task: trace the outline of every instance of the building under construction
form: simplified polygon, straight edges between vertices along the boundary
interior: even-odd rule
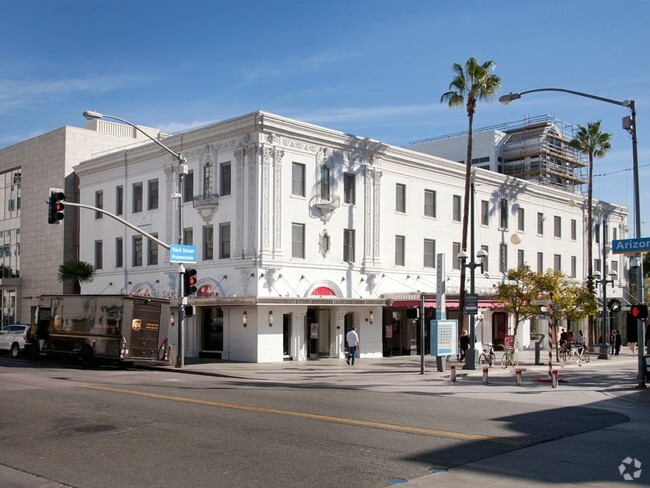
[[[586,184],[587,163],[580,152],[570,147],[568,142],[574,138],[575,127],[547,115],[477,129],[473,133],[473,154],[472,163],[475,167],[492,170],[506,175],[566,189],[570,191],[580,191],[580,185]],[[408,147],[414,150],[457,161],[464,164],[466,155],[467,131],[413,142]]]

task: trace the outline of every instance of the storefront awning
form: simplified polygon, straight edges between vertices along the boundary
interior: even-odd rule
[[[397,308],[415,308],[420,307],[420,301],[414,300],[397,300],[392,303],[392,307]],[[501,308],[504,303],[497,301],[485,301],[479,300],[478,307],[484,309]],[[459,300],[448,300],[445,304],[447,309],[459,309]],[[436,302],[429,300],[424,302],[424,308],[436,308]]]

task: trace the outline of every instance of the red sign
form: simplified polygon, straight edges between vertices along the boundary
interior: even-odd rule
[[[513,335],[505,335],[504,338],[504,345],[506,349],[513,349],[515,344],[515,336]]]
[[[209,285],[205,285],[198,289],[198,290],[196,294],[197,296],[202,297],[212,297],[219,296],[219,294],[217,290],[211,286]]]

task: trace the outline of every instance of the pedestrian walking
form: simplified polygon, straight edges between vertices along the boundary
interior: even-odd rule
[[[360,346],[359,338],[354,325],[351,330],[347,333],[346,338],[348,345],[349,352],[346,360],[347,364],[353,366],[355,362],[355,358],[357,350]]]
[[[610,333],[609,340],[610,348],[611,350],[610,354],[615,354],[615,346],[616,330],[614,329],[612,329]]]
[[[614,339],[615,347],[615,355],[618,356],[620,351],[620,348],[622,343],[622,339],[620,334],[618,330],[615,330],[615,341]]]
[[[470,338],[467,330],[463,330],[459,341],[460,349],[460,362],[464,362],[466,358],[466,353],[470,346]]]

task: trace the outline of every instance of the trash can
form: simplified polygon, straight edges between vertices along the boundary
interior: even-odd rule
[[[440,372],[444,372],[446,368],[446,356],[436,356],[436,361],[437,371]]]
[[[541,359],[541,349],[543,341],[544,341],[545,335],[541,334],[534,334],[536,340],[535,341],[535,363],[536,365],[540,365],[542,364]]]

